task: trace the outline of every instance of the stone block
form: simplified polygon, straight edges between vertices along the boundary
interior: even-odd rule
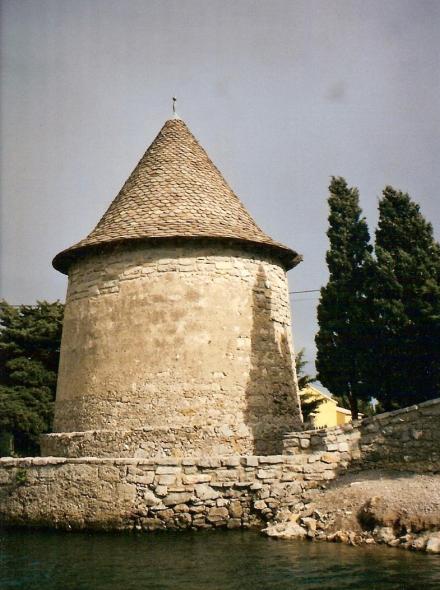
[[[261,456],[259,459],[260,464],[279,464],[284,463],[284,457],[281,455],[274,455],[270,456]]]
[[[204,500],[210,500],[215,499],[219,497],[219,493],[210,486],[206,484],[198,484],[194,486],[194,490],[195,494],[199,499]]]
[[[155,477],[155,483],[156,483],[160,485],[164,485],[168,486],[174,484],[176,481],[176,475],[174,474],[167,474],[163,475],[160,475]]]
[[[187,492],[174,492],[169,494],[163,499],[163,503],[167,506],[171,506],[186,503],[190,501],[192,497],[192,494]],[[157,494],[157,489],[156,492]]]
[[[255,456],[250,456],[246,457],[246,465],[250,467],[257,467],[259,464],[259,457]]]
[[[239,519],[242,517],[243,513],[243,508],[240,502],[238,501],[231,501],[229,505],[229,513],[232,519]]]
[[[227,508],[223,507],[213,507],[209,509],[207,516],[207,520],[212,523],[216,523],[220,521],[225,521],[229,517],[229,513]]]
[[[156,470],[156,474],[158,475],[167,474],[176,474],[181,473],[181,469],[179,466],[163,465],[159,465]]]
[[[236,467],[240,465],[240,457],[238,456],[232,456],[230,457],[226,457],[221,460],[222,465],[228,467]]]
[[[259,469],[257,473],[257,477],[260,479],[276,479],[279,473],[275,470],[267,469]]]
[[[182,478],[182,483],[186,485],[196,484],[201,483],[206,483],[211,481],[212,480],[212,476],[211,474],[201,473],[194,473],[196,474],[183,475]]]

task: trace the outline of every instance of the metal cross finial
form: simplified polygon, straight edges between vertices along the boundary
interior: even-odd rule
[[[175,97],[172,98],[173,102],[173,114],[175,117],[176,113],[176,104],[177,98]]]

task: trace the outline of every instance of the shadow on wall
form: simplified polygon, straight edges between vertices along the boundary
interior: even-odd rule
[[[251,367],[246,392],[246,406],[244,420],[254,437],[254,453],[258,455],[273,454],[281,454],[283,434],[290,430],[300,427],[300,423],[293,360],[293,356],[286,326],[273,319],[274,300],[272,290],[263,267],[261,265],[253,287],[252,300],[252,326],[250,348]]]

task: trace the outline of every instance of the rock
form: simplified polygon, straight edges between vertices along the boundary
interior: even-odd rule
[[[410,545],[410,548],[414,550],[422,551],[426,548],[428,539],[424,536],[420,536],[413,540]]]
[[[429,536],[426,546],[426,552],[431,553],[437,554],[440,553],[440,533],[434,533]]]
[[[206,474],[196,473],[194,474],[187,474],[182,476],[182,483],[188,485],[203,483],[205,483],[211,481],[212,477],[210,474]]]
[[[146,506],[153,506],[157,505],[161,503],[161,500],[155,496],[153,492],[151,490],[147,489],[148,490],[145,490],[143,494],[144,502]]]
[[[259,500],[254,502],[254,508],[257,510],[262,510],[268,507],[265,501],[263,500]]]
[[[303,525],[304,525],[309,532],[316,532],[317,522],[314,518],[308,517],[300,519]]]
[[[192,494],[187,492],[176,492],[174,493],[170,493],[163,499],[163,503],[167,506],[169,506],[186,503],[190,501],[192,497]],[[156,494],[158,493],[156,487]]]
[[[207,516],[207,520],[212,523],[216,523],[220,521],[225,521],[228,517],[229,516],[228,509],[224,507],[212,507],[208,512]]]
[[[158,485],[155,487],[155,491],[156,495],[162,497],[167,495],[168,491],[168,490],[167,486],[162,485]]]
[[[191,515],[187,512],[183,512],[176,515],[175,520],[177,525],[182,528],[186,528],[191,525],[192,519]]]
[[[219,493],[212,488],[212,487],[207,484],[198,484],[200,485],[195,485],[194,489],[197,497],[202,500],[211,500],[216,499],[219,497]]]
[[[378,543],[388,543],[395,540],[395,536],[394,531],[392,527],[375,527],[374,531],[373,532],[374,537]]]
[[[327,536],[327,541],[334,542],[348,543],[350,540],[349,534],[345,531],[339,530]]]
[[[261,531],[269,537],[284,539],[304,539],[307,535],[307,531],[295,522],[288,521],[282,523],[274,524],[269,526]]]
[[[231,517],[231,519],[240,519],[243,513],[243,509],[241,504],[237,501],[232,501],[229,506],[229,513]]]
[[[142,528],[143,528],[149,531],[153,531],[164,528],[164,522],[157,518],[142,518],[141,520]]]

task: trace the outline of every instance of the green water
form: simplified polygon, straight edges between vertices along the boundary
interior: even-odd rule
[[[354,548],[338,544],[270,540],[255,532],[241,531],[215,531],[188,533],[131,534],[69,533],[23,530],[0,530],[0,590],[18,589],[35,590],[144,590],[291,590],[395,589],[412,590],[440,589],[440,557],[381,547]]]

